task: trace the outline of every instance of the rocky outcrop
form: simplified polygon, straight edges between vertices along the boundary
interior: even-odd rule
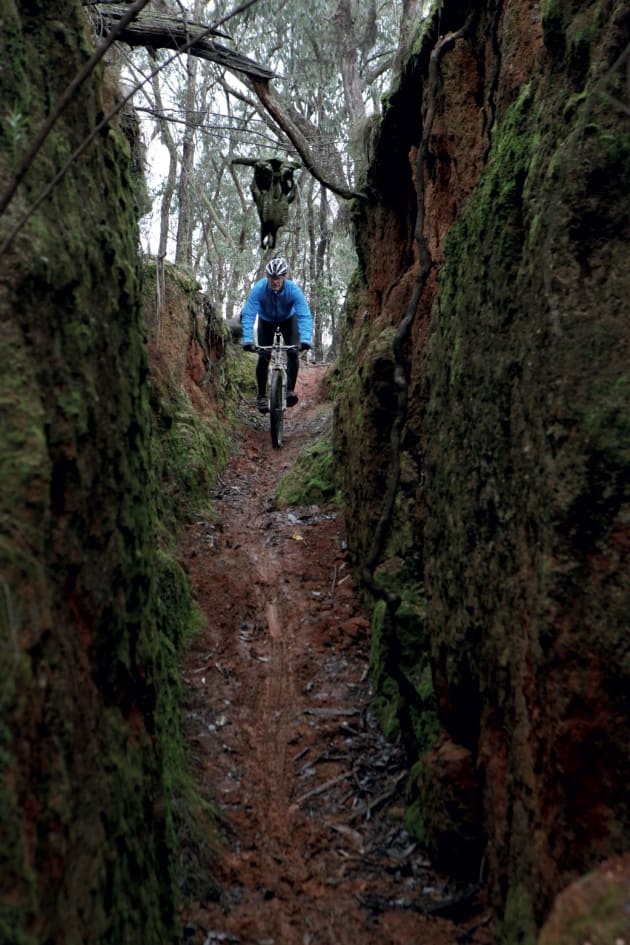
[[[335,441],[347,501],[351,548],[374,608],[375,671],[382,697],[390,700],[407,743],[422,757],[411,821],[441,863],[461,866],[459,829],[470,874],[486,870],[506,943],[533,942],[558,890],[601,859],[628,848],[628,703],[627,616],[630,599],[628,549],[629,433],[627,214],[630,168],[624,83],[628,64],[629,12],[622,2],[547,2],[446,3],[425,23],[396,88],[386,101],[366,185],[367,198],[353,209],[360,263],[349,298]],[[453,795],[453,805],[434,803]]]

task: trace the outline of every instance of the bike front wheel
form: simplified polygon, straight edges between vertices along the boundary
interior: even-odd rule
[[[270,431],[272,444],[274,448],[278,448],[282,446],[283,438],[283,400],[282,377],[280,372],[273,371],[271,376],[270,389]]]

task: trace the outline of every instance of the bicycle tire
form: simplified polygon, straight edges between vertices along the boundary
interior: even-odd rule
[[[270,389],[270,429],[272,445],[275,449],[282,446],[283,438],[283,392],[282,377],[280,371],[273,371],[271,376]]]

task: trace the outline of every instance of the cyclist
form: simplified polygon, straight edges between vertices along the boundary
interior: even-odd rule
[[[265,268],[265,277],[255,283],[250,292],[241,313],[243,349],[247,351],[256,351],[253,341],[253,326],[258,315],[258,345],[267,346],[273,344],[276,327],[280,330],[286,345],[297,345],[302,352],[311,348],[312,314],[302,291],[296,283],[287,278],[288,264],[282,256],[270,259]],[[256,368],[256,377],[258,390],[257,407],[262,414],[269,411],[266,391],[268,368],[271,355],[269,351],[260,351]],[[298,350],[288,350],[287,355],[287,388],[286,403],[289,408],[299,402],[295,387],[299,366]]]

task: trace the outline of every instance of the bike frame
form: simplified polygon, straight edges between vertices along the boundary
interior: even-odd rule
[[[269,402],[270,431],[273,448],[278,448],[282,446],[283,438],[283,421],[286,408],[287,378],[287,350],[300,350],[298,345],[284,345],[281,332],[276,328],[273,345],[267,346],[256,346],[257,352],[266,351],[272,352],[269,365],[267,389]]]

